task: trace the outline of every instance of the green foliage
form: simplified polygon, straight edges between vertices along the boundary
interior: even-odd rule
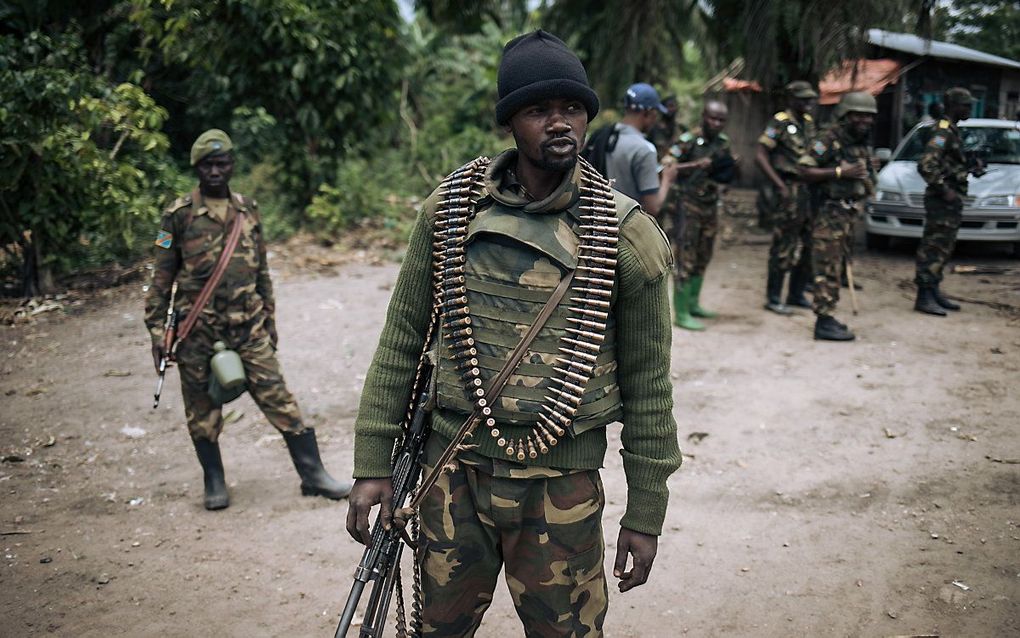
[[[1013,60],[1020,60],[1020,6],[1014,0],[985,1],[981,0],[952,0],[951,2],[941,3],[936,9],[935,21],[936,25],[936,37]]]
[[[0,244],[17,244],[30,264],[30,278],[24,284],[31,293],[52,286],[49,274],[93,261],[127,258],[135,254],[135,234],[142,226],[152,227],[162,193],[176,185],[176,171],[166,162],[167,138],[159,131],[168,115],[140,87],[127,83],[112,85],[88,72],[79,30],[73,29],[53,37],[34,31],[22,37],[0,36],[0,115],[2,159],[0,163]]]
[[[226,127],[233,119],[251,122],[253,116],[265,124],[272,122],[274,144],[249,149],[265,153],[258,161],[273,160],[281,168],[277,178],[298,210],[309,202],[320,184],[335,172],[339,157],[369,131],[392,122],[401,69],[405,62],[396,3],[391,0],[362,0],[355,2],[317,0],[132,0],[134,11],[130,19],[144,32],[143,51],[158,57],[161,65],[177,71],[155,78],[167,83],[159,90],[192,96],[182,116],[188,125],[182,132],[182,147],[204,129],[216,125]],[[248,151],[239,147],[239,156]]]
[[[566,41],[575,49],[585,64],[593,84],[607,105],[621,103],[626,89],[630,84],[641,81],[661,86],[676,76],[684,63],[684,42],[699,33],[701,26],[697,0],[647,0],[640,2],[625,0],[610,0],[600,3],[593,3],[582,0],[558,0],[549,8],[544,21],[548,29]]]

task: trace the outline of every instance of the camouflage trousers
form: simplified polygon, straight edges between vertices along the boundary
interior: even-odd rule
[[[915,283],[920,287],[936,287],[942,280],[944,267],[953,252],[962,218],[962,201],[963,195],[958,193],[959,197],[954,203],[946,202],[939,193],[926,192],[924,198],[926,216],[922,238],[917,251]]]
[[[562,637],[600,637],[608,605],[607,584],[603,567],[604,547],[601,521],[605,498],[598,470],[567,472],[469,455],[456,463],[456,471],[442,475],[419,508],[421,532],[417,557],[422,573],[423,637],[473,637],[491,600],[502,565],[513,603],[529,638]],[[433,435],[426,449],[425,472],[440,455],[444,446]]]
[[[813,309],[818,316],[830,315],[834,312],[839,299],[839,292],[844,259],[848,257],[851,244],[854,220],[858,212],[857,204],[849,200],[831,200],[827,199],[823,202],[813,223],[811,253],[813,268]]]
[[[810,253],[811,232],[810,195],[807,187],[799,182],[786,182],[791,194],[789,198],[780,200],[771,215],[773,234],[769,257],[769,270],[777,269],[782,272],[788,272],[798,263],[803,253]]]
[[[281,369],[262,316],[258,316],[250,322],[235,326],[214,326],[198,324],[178,347],[176,358],[178,365],[189,433],[193,439],[217,440],[223,426],[220,407],[214,404],[208,393],[210,368],[209,364],[215,341],[221,341],[240,355],[244,366],[248,392],[272,425],[282,432],[299,433],[305,430],[296,401],[285,385]]]
[[[684,282],[693,277],[703,276],[713,255],[716,236],[718,232],[719,219],[717,202],[708,203],[695,201],[688,197],[682,197],[682,220],[675,206],[669,216],[674,220],[672,230],[668,234],[672,248],[675,274],[679,281]]]

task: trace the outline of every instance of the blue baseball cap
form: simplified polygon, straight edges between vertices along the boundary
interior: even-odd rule
[[[668,114],[668,109],[662,104],[658,92],[650,85],[646,83],[637,83],[630,86],[627,90],[625,98],[625,106],[630,109],[642,110],[657,109],[664,114]]]

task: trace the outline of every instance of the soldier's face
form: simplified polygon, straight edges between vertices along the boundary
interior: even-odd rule
[[[720,105],[711,105],[705,108],[703,115],[703,127],[708,134],[715,135],[722,131],[726,124],[728,117],[728,111]]]
[[[792,103],[793,109],[797,114],[802,115],[813,112],[815,105],[815,98],[794,98]]]
[[[857,137],[865,137],[870,131],[874,121],[874,115],[870,113],[851,112],[847,114],[847,119],[851,130]]]
[[[966,119],[971,116],[972,110],[970,103],[964,104],[957,103],[955,104],[951,104],[949,108],[949,112],[952,117],[958,120]]]
[[[196,170],[202,190],[218,190],[226,187],[232,176],[234,168],[234,160],[229,152],[205,157],[196,164]]]
[[[522,108],[512,116],[508,124],[521,157],[540,169],[548,171],[562,171],[570,169],[576,164],[578,153],[585,137],[587,126],[587,112],[583,104],[577,100],[557,98],[539,102]]]

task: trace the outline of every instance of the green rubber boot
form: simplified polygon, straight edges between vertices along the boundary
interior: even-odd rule
[[[712,319],[717,317],[718,313],[704,309],[699,305],[699,301],[703,280],[703,276],[691,277],[690,283],[691,289],[691,298],[689,308],[691,316],[703,318]]]
[[[689,309],[691,298],[692,282],[689,281],[683,284],[675,284],[674,291],[674,312],[675,310],[674,322],[676,326],[689,330],[700,331],[705,329],[704,325],[691,316]]]

